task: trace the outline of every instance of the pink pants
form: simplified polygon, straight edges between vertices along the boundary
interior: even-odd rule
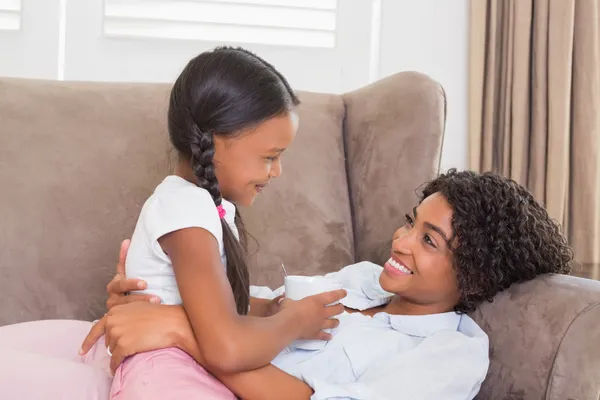
[[[109,372],[109,358],[103,340],[99,341],[86,356],[81,357],[76,353],[92,324],[88,322],[61,320],[51,320],[26,323],[0,327],[0,399],[47,400],[105,400],[110,399],[123,400],[146,399],[150,400],[189,399],[230,400],[236,398],[229,390],[185,353],[173,348],[144,353],[128,358],[118,369],[113,380]]]
[[[116,371],[112,385],[110,398],[115,400],[152,399],[174,399],[235,400],[233,393],[218,380],[198,364],[186,353],[176,348],[158,350],[142,353],[126,359]]]

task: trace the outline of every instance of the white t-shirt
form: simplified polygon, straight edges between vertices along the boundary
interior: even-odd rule
[[[195,227],[203,228],[209,232],[217,239],[223,265],[227,266],[223,245],[223,231],[217,208],[209,192],[178,176],[167,176],[145,203],[141,211],[131,242],[126,261],[126,274],[128,278],[139,278],[145,280],[148,285],[147,290],[135,292],[160,296],[163,304],[181,304],[181,299],[170,258],[165,253],[157,240],[167,234],[181,229]],[[231,203],[223,200],[222,204],[226,211],[225,220],[238,238],[238,232],[235,223],[235,206]]]

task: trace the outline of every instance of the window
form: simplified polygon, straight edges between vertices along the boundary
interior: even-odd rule
[[[21,26],[21,0],[0,0],[0,30],[19,30]]]
[[[360,87],[368,81],[371,55],[373,0],[45,0],[0,0],[0,54],[9,54],[0,61],[0,76],[26,77],[88,81],[171,82],[176,78],[187,61],[200,53],[221,45],[241,46],[260,55],[280,70],[295,89],[339,93]]]
[[[271,45],[328,48],[335,48],[337,0],[104,0],[103,34],[107,37],[131,37],[161,39],[175,39],[264,44]]]

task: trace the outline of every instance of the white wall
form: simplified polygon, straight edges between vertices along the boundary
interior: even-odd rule
[[[425,73],[442,84],[447,95],[447,113],[445,141],[442,156],[442,170],[454,167],[461,169],[467,168],[468,158],[468,0],[443,1],[439,0],[383,0],[381,23],[381,42],[379,68],[379,76],[384,77],[400,71],[413,70]]]
[[[59,28],[60,0],[34,0],[36,4],[24,2],[21,6],[20,2],[14,1],[7,2],[0,0],[0,5],[8,4],[20,6],[20,30],[6,30],[0,29],[0,76],[46,79],[53,79],[57,77],[59,51],[58,47]]]
[[[278,67],[296,89],[340,93],[358,88],[372,81],[402,71],[413,70],[425,73],[441,83],[446,92],[448,107],[445,142],[442,154],[442,170],[452,167],[467,168],[467,126],[468,0],[337,0],[336,41],[335,48],[313,48],[274,46],[257,44],[244,46],[256,52]],[[0,48],[6,57],[0,63],[0,76],[14,76],[51,79],[111,81],[172,81],[188,59],[199,52],[223,43],[203,41],[186,41],[105,37],[103,33],[103,0],[20,0],[22,7],[22,30],[18,32],[0,31]]]

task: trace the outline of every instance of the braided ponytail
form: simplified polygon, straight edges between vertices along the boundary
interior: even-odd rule
[[[223,237],[223,245],[227,262],[227,276],[233,292],[237,310],[240,315],[246,315],[249,308],[249,274],[246,257],[245,240],[240,241],[235,236],[231,228],[225,219],[221,218]],[[198,186],[207,190],[211,195],[216,206],[220,206],[222,202],[222,197],[214,170],[213,159],[215,152],[212,132],[203,132],[194,124],[195,131],[190,146],[192,169],[196,177]],[[236,208],[236,222],[241,220]],[[244,232],[240,230],[240,234],[245,236]]]
[[[196,178],[197,185],[209,192],[216,206],[220,206],[223,199],[216,175],[213,161],[215,154],[214,137],[231,138],[269,119],[292,110],[299,102],[285,78],[271,65],[252,53],[241,48],[219,47],[211,51],[202,53],[190,61],[176,81],[171,92],[168,116],[168,128],[171,142],[182,158],[189,161]],[[227,261],[227,274],[239,314],[247,314],[249,306],[249,274],[247,265],[246,236],[240,216],[236,211],[235,222],[241,237],[238,241],[226,220],[221,219],[223,234],[223,244]]]

